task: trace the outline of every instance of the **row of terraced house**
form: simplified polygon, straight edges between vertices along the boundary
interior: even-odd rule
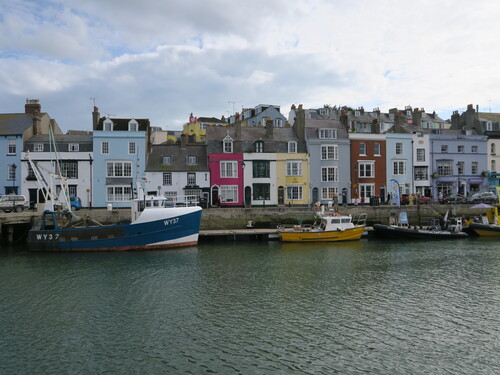
[[[471,105],[462,114],[455,110],[450,120],[444,121],[434,112],[429,114],[422,108],[391,109],[387,114],[380,111],[326,106],[316,109],[292,106],[287,119],[276,105],[261,105],[243,110],[226,119],[190,116],[182,131],[169,131],[151,125],[149,119],[129,118],[113,118],[101,116],[96,106],[92,113],[92,130],[63,132],[55,120],[42,111],[38,99],[26,99],[25,112],[0,114],[0,148],[5,155],[0,162],[0,194],[24,194],[34,203],[44,202],[41,188],[27,159],[29,155],[45,179],[49,178],[54,169],[56,154],[70,194],[81,198],[83,207],[129,207],[129,199],[136,194],[137,180],[150,195],[162,194],[177,199],[181,196],[194,195],[208,206],[247,206],[310,205],[314,202],[328,203],[335,198],[344,203],[385,201],[393,184],[397,182],[401,193],[413,193],[434,198],[456,192],[467,194],[474,191],[494,190],[499,183],[496,151],[500,145],[500,114],[480,112]],[[52,131],[55,143],[48,142]],[[53,188],[60,189],[56,182]]]

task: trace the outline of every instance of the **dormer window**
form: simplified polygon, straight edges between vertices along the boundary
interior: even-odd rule
[[[407,110],[406,112],[406,116],[411,117],[411,110]]]
[[[486,125],[486,131],[492,131],[492,122],[487,122]]]
[[[106,131],[112,131],[113,129],[113,122],[108,118],[104,120],[103,126],[103,130]]]
[[[274,121],[274,127],[283,127],[283,120],[280,118],[276,118]]]
[[[394,113],[389,113],[389,118],[392,120],[394,120]]]
[[[323,129],[319,129],[319,138],[322,139],[335,139],[337,138],[337,134],[336,129],[333,129],[325,128]]]
[[[71,152],[78,152],[79,150],[79,144],[75,143],[69,143],[68,146],[68,151]]]
[[[297,153],[297,142],[295,141],[289,141],[288,144],[288,153]]]
[[[262,118],[260,122],[261,122],[261,126],[265,127],[266,125],[266,118]]]
[[[162,165],[171,165],[173,160],[172,155],[166,155],[162,156]]]
[[[223,153],[233,153],[233,140],[228,134],[223,140]]]
[[[134,119],[133,119],[129,121],[128,126],[128,131],[138,131],[138,122]]]
[[[33,146],[33,151],[36,152],[43,152],[44,148],[42,143],[35,143]]]
[[[198,159],[197,155],[188,155],[187,158],[187,164],[190,165],[194,165],[198,164]]]
[[[360,116],[360,111],[355,111],[355,116],[358,117]]]
[[[255,145],[255,152],[260,153],[264,152],[264,142],[260,140],[258,141],[256,141],[254,145]]]

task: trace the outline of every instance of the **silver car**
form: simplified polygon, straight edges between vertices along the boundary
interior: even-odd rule
[[[0,197],[0,211],[9,212],[13,211],[17,212],[21,212],[24,210],[29,208],[29,203],[24,195],[18,195],[10,194],[8,195],[4,195]]]

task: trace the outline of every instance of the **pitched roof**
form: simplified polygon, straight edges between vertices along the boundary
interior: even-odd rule
[[[194,171],[208,171],[207,145],[203,144],[188,144],[184,147],[177,143],[175,144],[164,143],[157,145],[153,145],[152,150],[148,157],[146,168],[146,172],[171,172]],[[197,165],[187,165],[187,159],[188,155],[197,155]],[[166,165],[162,164],[163,156],[172,156],[172,164]]]
[[[31,114],[17,113],[11,114],[0,114],[0,134],[6,135],[15,134],[23,134],[26,129],[30,128],[33,124],[33,117]]]

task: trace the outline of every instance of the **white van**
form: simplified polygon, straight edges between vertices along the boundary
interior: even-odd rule
[[[11,194],[5,195],[0,197],[0,211],[11,212],[9,211],[21,212],[25,209],[29,209],[29,202],[27,201],[25,196],[21,195],[16,195]]]

